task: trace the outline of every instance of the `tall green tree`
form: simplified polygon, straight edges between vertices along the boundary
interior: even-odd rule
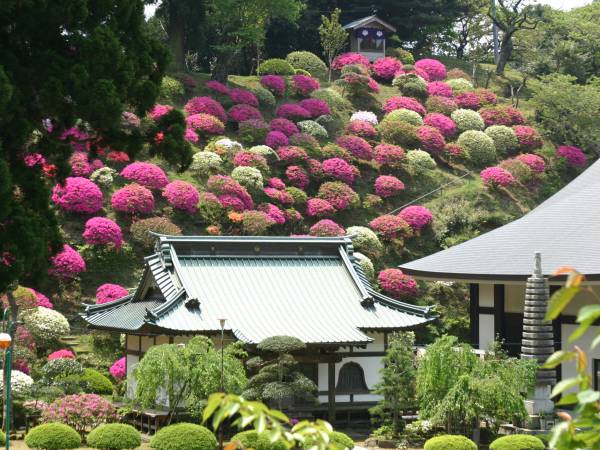
[[[155,101],[168,58],[167,52],[157,39],[149,35],[145,24],[143,0],[118,0],[103,2],[89,0],[37,1],[3,0],[0,4],[0,292],[6,291],[9,284],[16,280],[38,279],[45,274],[49,256],[61,246],[57,222],[49,201],[49,189],[39,166],[29,167],[24,163],[24,154],[38,152],[46,159],[48,172],[54,173],[53,164],[59,181],[68,174],[67,160],[71,152],[70,144],[60,136],[80,120],[98,131],[98,146],[110,146],[133,153],[143,145],[139,133],[127,134],[120,129],[121,114],[126,107],[142,115]]]
[[[341,10],[336,8],[330,15],[330,17],[323,15],[321,18],[322,22],[319,28],[319,33],[324,55],[328,63],[328,78],[331,82],[331,67],[333,59],[336,57],[345,46],[348,39],[348,34],[339,21]]]

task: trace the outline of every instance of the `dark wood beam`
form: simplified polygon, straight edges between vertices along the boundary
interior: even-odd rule
[[[336,405],[335,382],[335,362],[328,362],[328,420],[332,425],[335,423],[336,415]]]
[[[505,284],[494,284],[494,293],[493,291],[494,299],[494,340],[498,336],[502,340],[506,337],[505,322]]]
[[[471,283],[470,286],[470,321],[471,341],[471,345],[475,348],[479,348],[479,284]]]

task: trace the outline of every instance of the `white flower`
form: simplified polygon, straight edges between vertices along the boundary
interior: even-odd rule
[[[368,111],[358,111],[354,113],[353,113],[350,119],[350,121],[360,120],[361,121],[365,121],[371,123],[372,125],[376,125],[378,124],[378,120],[376,115],[372,112]]]
[[[361,267],[363,271],[369,280],[374,281],[375,277],[375,273],[374,266],[372,262],[368,257],[363,254],[359,252],[354,252],[353,255],[357,262]]]
[[[306,121],[301,121],[297,123],[301,131],[310,135],[316,138],[320,138],[324,139],[328,138],[328,132],[323,126],[316,122],[312,120],[304,120]]]
[[[11,390],[14,395],[23,395],[28,393],[29,389],[33,384],[34,382],[32,378],[26,374],[20,371],[16,370],[11,370]],[[0,390],[4,391],[4,375],[3,370],[0,370]]]
[[[260,171],[254,167],[246,166],[238,166],[231,172],[231,177],[243,186],[251,190],[259,190],[263,188],[263,177]]]
[[[222,162],[222,158],[216,153],[208,151],[194,153],[191,165],[190,164],[190,169],[196,176],[205,177],[217,172],[220,170]]]
[[[266,145],[257,145],[248,149],[249,152],[263,156],[267,159],[268,162],[273,162],[278,161],[279,158],[276,152],[270,147]]]
[[[43,307],[38,307],[24,311],[22,320],[26,328],[29,330],[36,341],[41,341],[56,340],[70,333],[70,327],[66,318],[60,313],[51,309]]]
[[[221,149],[227,153],[232,155],[244,149],[243,148],[242,144],[236,141],[227,138],[219,139],[212,144],[216,148]]]

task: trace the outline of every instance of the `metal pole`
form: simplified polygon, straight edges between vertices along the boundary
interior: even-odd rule
[[[494,59],[494,63],[498,65],[499,59],[499,47],[498,28],[496,24],[496,0],[491,0],[491,10],[493,21],[493,37]]]
[[[10,450],[10,439],[11,417],[11,382],[12,360],[12,339],[5,351],[4,375],[5,397],[5,432],[6,434],[5,449]],[[13,324],[10,320],[9,313],[9,308],[5,308],[3,312],[3,320],[7,333],[11,335]]]

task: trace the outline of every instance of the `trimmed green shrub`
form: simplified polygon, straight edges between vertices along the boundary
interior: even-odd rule
[[[150,447],[159,450],[217,450],[218,445],[215,437],[209,429],[199,425],[188,423],[178,423],[161,429],[153,436],[150,442]]]
[[[160,92],[160,98],[166,100],[173,101],[180,97],[184,95],[184,87],[182,83],[178,80],[169,76],[164,76],[161,83]]]
[[[297,75],[301,75],[312,76],[309,72],[303,69],[294,69],[294,73]]]
[[[402,48],[398,47],[396,48],[391,48],[387,50],[387,54],[388,52],[390,57],[391,56],[395,57],[400,60],[404,64],[414,65],[415,61],[414,57],[411,52]]]
[[[481,131],[485,129],[485,124],[483,119],[479,113],[475,111],[466,109],[459,109],[451,112],[451,117],[457,126],[459,132],[470,130],[477,130]]]
[[[434,437],[426,441],[424,446],[424,450],[477,450],[478,448],[476,444],[471,440],[463,436],[457,435],[442,435],[440,436]]]
[[[459,136],[457,143],[464,151],[466,156],[472,163],[478,167],[488,165],[495,162],[497,158],[496,150],[494,145],[494,141],[488,135],[481,131],[472,130],[466,131]]]
[[[294,200],[294,205],[297,206],[302,206],[306,203],[308,199],[308,195],[303,190],[293,186],[292,186],[284,188],[286,192],[291,195]]]
[[[509,127],[501,125],[494,125],[487,128],[485,132],[493,141],[498,155],[504,155],[516,151],[519,147],[519,142],[513,129]]]
[[[250,86],[245,86],[245,88],[254,94],[257,98],[261,107],[265,109],[273,110],[276,105],[276,101],[275,97],[272,92],[259,85],[252,85]]]
[[[230,442],[240,441],[246,449],[252,448],[254,450],[287,450],[284,442],[278,441],[272,444],[268,435],[263,433],[260,436],[257,431],[253,430],[239,432],[231,438]]]
[[[415,74],[410,73],[408,74],[403,74],[399,75],[393,79],[392,85],[399,88],[400,92],[405,96],[414,97],[422,99],[427,97],[427,82],[419,76]]]
[[[61,450],[78,448],[81,443],[81,437],[73,428],[67,425],[59,423],[48,423],[33,427],[25,437],[25,444],[30,448],[44,450]]]
[[[354,252],[353,256],[369,280],[374,281],[375,277],[375,272],[373,263],[370,258],[359,252]]]
[[[331,440],[332,442],[341,446],[344,448],[347,448],[351,450],[354,448],[355,444],[354,440],[347,435],[347,434],[340,432],[334,431],[331,436]]]
[[[306,51],[295,51],[290,53],[286,56],[286,60],[290,65],[296,69],[302,69],[308,72],[313,76],[319,78],[326,78],[328,70],[327,66],[316,54]]]
[[[83,366],[77,361],[72,359],[62,358],[58,359],[50,360],[42,367],[42,374],[45,379],[51,381],[61,377],[67,377],[73,375],[83,375]]]
[[[377,235],[369,228],[362,226],[351,226],[346,229],[347,235],[352,235],[356,236],[352,240],[353,246],[355,250],[369,255],[376,256],[383,250],[383,246]]]
[[[387,114],[384,119],[393,120],[398,120],[417,126],[423,126],[423,120],[421,116],[417,112],[402,108],[400,109],[394,110]]]
[[[382,120],[378,126],[378,130],[381,136],[383,142],[389,143],[412,149],[417,148],[420,143],[417,134],[417,128],[416,126],[397,119],[390,119],[386,117]]]
[[[455,95],[461,93],[465,91],[471,90],[474,88],[472,83],[468,80],[463,78],[455,78],[446,80],[446,83],[451,86]]]
[[[435,161],[430,154],[422,150],[411,150],[406,153],[406,158],[408,165],[408,170],[413,176],[422,174],[429,170],[434,170],[437,166]]]
[[[148,251],[152,249],[156,242],[156,238],[148,233],[151,231],[161,234],[174,235],[181,235],[182,233],[180,228],[166,217],[149,217],[151,218],[142,219],[135,221],[131,224],[130,229],[132,240]]]
[[[544,450],[545,447],[543,442],[537,437],[529,435],[516,434],[501,437],[492,442],[490,446],[490,450]]]
[[[113,390],[113,385],[109,378],[104,375],[96,370],[89,368],[85,368],[83,374],[80,378],[84,385],[84,392],[88,393],[103,394],[112,394]]]
[[[275,58],[266,60],[259,65],[257,71],[258,75],[265,75],[270,74],[287,76],[294,75],[295,73],[294,69],[286,60],[278,58]]]
[[[247,166],[239,166],[234,168],[230,176],[241,185],[249,190],[254,191],[262,189],[264,182],[262,174],[258,168]]]
[[[135,428],[130,425],[117,423],[101,425],[90,432],[86,439],[88,447],[104,450],[118,450],[135,449],[141,445],[141,435]]]

